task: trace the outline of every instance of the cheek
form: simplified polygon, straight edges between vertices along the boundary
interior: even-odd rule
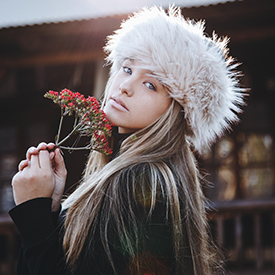
[[[118,74],[114,77],[112,82],[109,88],[108,94],[110,95],[108,96],[113,95],[111,94],[118,90],[121,82],[122,82],[120,74],[120,72],[118,72]]]
[[[171,103],[171,99],[169,98],[165,98],[162,97],[158,98],[153,98],[152,100],[148,101],[147,100],[147,104],[145,104],[144,112],[152,115],[156,119],[162,115],[169,107]]]
[[[158,98],[154,98],[153,100],[148,100],[140,105],[142,107],[137,110],[136,115],[138,117],[146,124],[150,124],[157,120],[160,116],[164,114],[165,112],[169,107],[171,103],[171,100],[162,100]]]

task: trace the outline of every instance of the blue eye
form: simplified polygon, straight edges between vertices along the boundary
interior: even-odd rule
[[[132,74],[132,70],[128,67],[124,66],[123,69],[124,72],[131,75]]]
[[[156,87],[151,83],[149,82],[145,82],[145,86],[149,89],[155,91],[156,91]]]

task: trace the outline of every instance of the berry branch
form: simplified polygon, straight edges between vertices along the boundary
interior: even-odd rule
[[[86,149],[95,150],[107,155],[111,154],[112,152],[109,146],[106,138],[103,133],[108,136],[111,136],[112,127],[113,125],[108,120],[103,110],[101,110],[98,102],[95,97],[90,97],[86,98],[78,92],[74,93],[68,89],[64,89],[59,93],[51,90],[44,95],[44,97],[52,100],[61,107],[61,114],[58,131],[55,142],[56,146],[57,146],[63,149],[74,150],[79,150]],[[81,136],[91,136],[91,142],[84,147],[65,147],[61,145],[69,139],[72,135],[77,133]],[[69,116],[75,115],[75,119],[72,131],[65,137],[60,141],[61,131],[64,118],[67,114]]]

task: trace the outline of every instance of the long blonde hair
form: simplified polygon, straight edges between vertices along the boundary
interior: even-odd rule
[[[108,162],[107,158],[96,152],[92,152],[88,161],[81,185],[63,202],[63,208],[67,210],[63,243],[64,249],[69,266],[74,267],[83,249],[89,233],[93,235],[98,227],[100,228],[101,242],[116,275],[116,272],[109,245],[108,236],[108,224],[111,218],[115,221],[116,230],[123,235],[130,253],[135,251],[135,245],[127,236],[127,229],[123,221],[123,213],[125,206],[121,198],[120,184],[117,180],[122,173],[128,169],[132,169],[141,163],[146,164],[150,180],[149,217],[153,210],[160,192],[167,210],[170,214],[173,227],[174,253],[176,258],[176,274],[182,274],[185,266],[184,260],[186,243],[185,230],[190,248],[193,265],[194,274],[212,274],[213,254],[210,249],[205,210],[205,200],[201,188],[195,159],[185,138],[185,134],[188,129],[185,122],[182,107],[172,99],[171,106],[157,121],[124,140],[121,147],[119,156]],[[133,228],[133,232],[137,231],[134,211],[128,206],[128,219]],[[141,263],[137,258],[134,266],[139,270]],[[141,194],[145,194],[149,190],[142,190]],[[143,197],[144,201],[148,204],[148,198]],[[131,179],[126,184],[132,184]],[[135,237],[138,243],[138,233]],[[132,185],[132,189],[138,187]],[[142,189],[147,187],[141,186]]]

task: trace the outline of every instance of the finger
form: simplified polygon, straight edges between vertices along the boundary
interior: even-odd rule
[[[62,157],[60,148],[56,148],[55,153],[55,161],[57,165],[63,165],[64,163],[63,157]]]
[[[41,150],[39,153],[39,161],[41,169],[45,169],[49,170],[51,168],[51,164],[50,153],[46,150]]]
[[[47,148],[49,152],[54,152],[57,147],[54,143],[49,143],[48,146],[48,148]]]
[[[38,143],[40,144],[36,147],[33,146],[29,148],[26,154],[26,159],[29,160],[31,159],[31,155],[34,154],[38,154],[40,150],[46,150],[48,145],[46,144],[48,143],[42,142],[40,143]]]
[[[18,170],[21,171],[26,167],[28,166],[28,160],[23,160],[19,163],[18,168]]]
[[[53,150],[54,149],[56,145],[55,144],[51,142],[52,143],[48,143],[47,146],[48,150]]]
[[[31,167],[35,169],[36,168],[40,168],[39,158],[38,154],[32,154],[30,157],[30,162],[29,162]]]
[[[52,151],[49,152],[50,158],[52,160],[53,160],[55,156],[55,153]]]
[[[29,148],[26,153],[26,159],[30,161],[31,159],[31,155],[33,154],[37,154],[38,152],[37,148],[33,146]]]
[[[37,148],[39,151],[42,150],[46,150],[47,148],[47,144],[45,142],[41,142],[37,147]]]

